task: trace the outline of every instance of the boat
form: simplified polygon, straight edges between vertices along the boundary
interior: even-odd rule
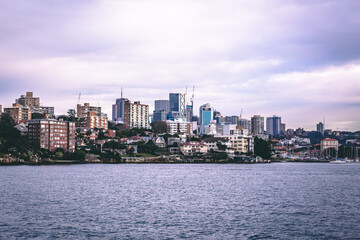
[[[338,159],[340,158],[337,159],[329,162],[332,164],[346,164],[347,162],[343,159]]]

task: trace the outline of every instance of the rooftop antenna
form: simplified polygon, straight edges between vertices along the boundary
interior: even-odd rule
[[[191,100],[191,104],[193,107],[194,95],[194,91],[195,87],[193,84],[193,90]]]

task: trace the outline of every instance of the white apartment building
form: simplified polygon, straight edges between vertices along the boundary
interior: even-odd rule
[[[135,102],[129,104],[129,127],[132,128],[143,128],[148,129],[149,127],[149,106],[144,104],[140,104],[139,100]]]
[[[176,118],[178,119],[171,120],[167,120],[166,123],[168,127],[168,133],[173,134],[190,134],[192,129],[191,128],[191,123],[187,122],[185,118]]]

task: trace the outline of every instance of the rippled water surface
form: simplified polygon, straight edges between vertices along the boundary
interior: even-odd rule
[[[200,239],[360,239],[360,164],[351,164],[339,165],[307,163],[277,163],[272,164],[243,165],[227,164],[134,164],[104,165],[100,164],[41,166],[20,166],[0,167],[0,239],[6,239],[157,239],[177,239],[181,238]]]

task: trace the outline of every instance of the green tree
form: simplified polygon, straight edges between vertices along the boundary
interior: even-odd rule
[[[254,142],[254,152],[256,156],[259,156],[265,159],[270,159],[271,157],[271,147],[270,142],[269,142],[257,137],[255,137]]]
[[[217,145],[218,149],[222,151],[224,151],[228,148],[227,147],[226,145],[221,143],[222,142],[218,142]]]
[[[63,159],[64,155],[63,153],[59,151],[60,152],[56,152],[55,154],[55,158],[61,160],[59,159]]]
[[[0,122],[0,152],[5,153],[13,153],[15,154],[20,153],[27,152],[27,151],[29,147],[27,140],[21,135],[20,131],[15,128],[15,124],[14,120],[10,117],[11,116],[5,113],[1,115]]]
[[[118,149],[126,149],[126,146],[125,145],[115,141],[109,141],[105,143],[104,142],[103,148]]]
[[[161,134],[163,133],[167,133],[168,129],[168,127],[166,123],[167,122],[161,121],[157,121],[154,123],[152,123],[152,129],[153,129],[155,133]]]
[[[133,155],[135,150],[134,149],[133,147],[130,147],[130,150],[129,148],[127,152],[128,154],[128,155],[132,156]]]
[[[158,149],[158,148],[153,141],[149,140],[147,143],[139,142],[138,145],[138,152],[141,153],[146,153],[155,154],[155,153]]]
[[[73,153],[72,153],[70,157],[73,159],[71,160],[77,160],[83,163],[85,160],[85,154],[84,152],[80,150],[77,150]]]

